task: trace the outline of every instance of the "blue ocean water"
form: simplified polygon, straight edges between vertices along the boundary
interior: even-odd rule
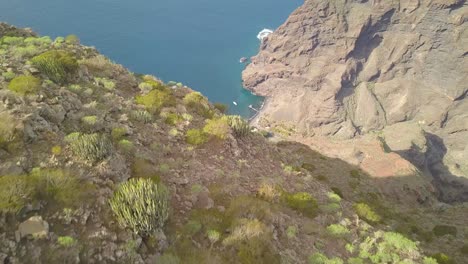
[[[22,27],[30,27],[40,34],[53,37],[74,34],[78,35],[82,43],[97,47],[100,52],[135,72],[155,75],[165,81],[178,81],[200,91],[213,102],[221,102],[229,105],[230,112],[247,116],[251,115],[248,105],[258,106],[262,100],[242,88],[241,73],[244,66],[239,63],[239,58],[253,56],[258,52],[259,41],[256,37],[258,32],[264,28],[274,29],[283,23],[291,12],[301,4],[302,0],[154,0],[39,0],[0,0],[0,20]],[[233,101],[237,102],[238,106],[233,105]]]

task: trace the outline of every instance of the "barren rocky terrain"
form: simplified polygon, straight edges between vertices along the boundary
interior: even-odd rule
[[[369,167],[368,163],[376,157],[387,157],[384,152],[375,152],[379,145],[412,163],[415,168],[430,176],[440,192],[440,198],[446,201],[468,201],[467,177],[468,173],[468,58],[468,3],[464,0],[340,1],[331,0],[321,1],[306,0],[304,4],[293,13],[286,22],[263,42],[258,55],[254,57],[243,73],[244,85],[255,93],[267,97],[267,102],[263,110],[256,120],[257,125],[283,134],[309,144],[326,155],[339,157],[360,166],[372,174],[406,174],[408,170],[404,162],[381,161],[382,166]],[[330,144],[341,147],[329,148]]]

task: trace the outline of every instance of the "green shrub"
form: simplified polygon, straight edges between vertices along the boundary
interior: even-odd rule
[[[25,75],[21,75],[16,77],[9,83],[8,88],[12,91],[17,93],[23,95],[29,94],[37,92],[40,88],[41,86],[41,80],[33,76]]]
[[[329,259],[328,257],[321,253],[315,253],[310,256],[309,255],[308,262],[310,264],[343,264],[343,261],[339,258],[336,257],[336,258]]]
[[[132,142],[126,139],[121,139],[118,143],[119,148],[125,152],[131,152],[133,150],[134,146]]]
[[[327,227],[327,230],[328,234],[334,237],[343,237],[349,234],[350,233],[349,229],[342,225],[338,224],[332,224]]]
[[[112,128],[111,136],[114,141],[118,141],[122,139],[126,136],[128,132],[126,128],[122,127]]]
[[[208,140],[206,133],[199,129],[189,129],[186,134],[186,141],[188,144],[195,145],[201,145],[207,142]]]
[[[98,120],[97,116],[86,116],[81,118],[81,121],[88,126],[93,126],[97,124],[97,120]]]
[[[31,61],[33,64],[35,66],[51,80],[57,83],[62,83],[66,81],[69,75],[75,74],[78,69],[78,64],[75,58],[70,54],[64,51],[51,50],[34,57]]]
[[[157,112],[163,107],[175,106],[176,102],[174,97],[169,90],[153,90],[147,94],[143,95],[140,95],[136,96],[136,103],[142,105],[149,111],[153,113]]]
[[[15,213],[19,212],[34,195],[34,186],[31,185],[26,178],[29,176],[20,175],[18,176],[0,176],[0,212],[8,212]]]
[[[360,244],[359,248],[360,250],[359,257],[363,259],[369,259],[373,263],[399,263],[403,260],[418,260],[421,256],[418,250],[417,243],[409,239],[398,233],[391,232],[376,231],[372,237],[368,237]]]
[[[65,37],[65,42],[71,44],[79,44],[80,41],[79,38],[75,35],[72,34]]]
[[[287,205],[293,209],[300,212],[309,217],[314,217],[317,215],[318,211],[318,205],[315,199],[309,193],[303,192],[299,192],[293,194],[285,193],[284,192],[283,197]]]
[[[370,206],[364,203],[358,203],[353,206],[357,215],[367,221],[374,223],[380,222],[381,221],[381,217],[374,211],[372,209]]]
[[[169,125],[176,125],[180,122],[183,121],[183,118],[179,115],[175,113],[167,113],[164,118],[165,118],[165,123]]]
[[[344,197],[342,193],[341,189],[340,189],[337,187],[331,187],[330,189],[341,198],[342,198]]]
[[[102,85],[105,89],[110,90],[114,90],[116,85],[112,80],[105,78],[94,77],[95,81],[98,85]]]
[[[433,233],[438,237],[446,235],[450,235],[455,237],[457,234],[457,229],[455,226],[441,225],[436,225],[433,229]]]
[[[436,260],[438,264],[455,264],[456,262],[451,258],[445,254],[443,253],[438,253],[433,255],[430,257]]]
[[[15,133],[15,128],[16,124],[15,120],[11,115],[6,112],[0,112],[0,147],[1,147],[5,144],[12,141],[14,139]]]
[[[7,36],[5,36],[0,39],[0,43],[10,45],[19,45],[23,43],[24,39],[23,37]]]
[[[249,124],[246,120],[239,116],[234,116],[230,115],[232,116],[226,116],[228,124],[233,130],[235,135],[239,137],[243,137],[249,135],[251,131],[251,128]]]
[[[226,119],[220,118],[215,118],[217,119],[212,119],[207,121],[205,127],[204,125],[203,131],[207,134],[215,137],[222,140],[226,139],[229,134],[230,130],[230,128]]]
[[[337,194],[333,192],[329,192],[327,193],[328,199],[332,202],[337,203],[341,202],[342,198]]]
[[[134,232],[138,234],[146,235],[157,229],[162,228],[169,215],[169,194],[167,189],[164,185],[155,183],[148,179],[138,178],[140,179],[131,179],[127,182],[120,185],[109,202],[111,208],[119,223],[123,227],[128,227]]]
[[[29,45],[24,47],[19,46],[15,47],[12,52],[16,58],[28,58],[37,55],[41,51],[37,46],[33,45]]]
[[[63,247],[71,247],[75,245],[76,244],[76,240],[73,237],[69,236],[59,236],[57,240],[58,244]]]
[[[219,111],[224,114],[226,113],[228,109],[228,105],[221,103],[214,103],[214,105],[213,106]]]
[[[296,226],[288,226],[287,231],[286,229],[286,234],[289,239],[295,238],[297,234],[298,231]]]
[[[364,260],[360,258],[349,258],[347,261],[348,264],[364,264]]]
[[[78,134],[76,139],[72,139],[70,145],[73,152],[76,155],[80,158],[94,163],[102,160],[110,155],[112,151],[112,145],[110,141],[106,136],[99,134]]]
[[[133,119],[136,121],[144,123],[151,123],[153,119],[153,118],[152,114],[147,111],[143,110],[136,110],[138,111],[133,111],[131,114],[132,119]]]
[[[36,192],[39,198],[44,200],[53,201],[63,206],[72,206],[81,202],[86,195],[92,188],[92,186],[88,184],[83,184],[79,179],[67,172],[55,169],[33,169],[30,175],[32,181],[37,191]]]
[[[8,72],[3,72],[2,75],[3,78],[4,76],[5,80],[9,81],[13,79],[13,77],[14,79],[16,75],[15,73],[11,71],[6,71]]]
[[[24,40],[24,43],[29,45],[42,46],[47,46],[51,44],[52,42],[51,38],[48,36],[44,36],[42,37],[29,37]]]
[[[211,118],[213,116],[213,112],[210,108],[209,102],[208,101],[201,93],[197,92],[193,92],[186,94],[183,100],[184,104],[188,107],[193,110],[197,113],[207,118]]]

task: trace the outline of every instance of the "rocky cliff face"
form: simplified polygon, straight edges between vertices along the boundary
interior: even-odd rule
[[[356,0],[322,1],[306,0],[275,33],[264,40],[259,53],[243,73],[244,85],[256,93],[268,97],[268,102],[256,122],[264,126],[290,126],[303,135],[343,140],[367,138],[371,135],[376,136],[389,151],[396,152],[436,178],[440,187],[456,180],[456,191],[447,196],[446,200],[468,199],[466,189],[462,185],[465,179],[456,176],[468,176],[468,58],[468,3],[464,0],[448,0],[360,1]]]

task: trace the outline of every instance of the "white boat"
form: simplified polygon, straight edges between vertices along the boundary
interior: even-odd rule
[[[243,58],[240,58],[239,62],[241,63],[245,63],[247,60],[247,58],[245,57],[241,57]]]
[[[233,101],[233,104],[237,106],[237,102]]]
[[[264,37],[265,38],[272,33],[273,33],[273,30],[269,29],[264,29],[262,30],[258,33],[257,38],[262,41],[263,41]]]

